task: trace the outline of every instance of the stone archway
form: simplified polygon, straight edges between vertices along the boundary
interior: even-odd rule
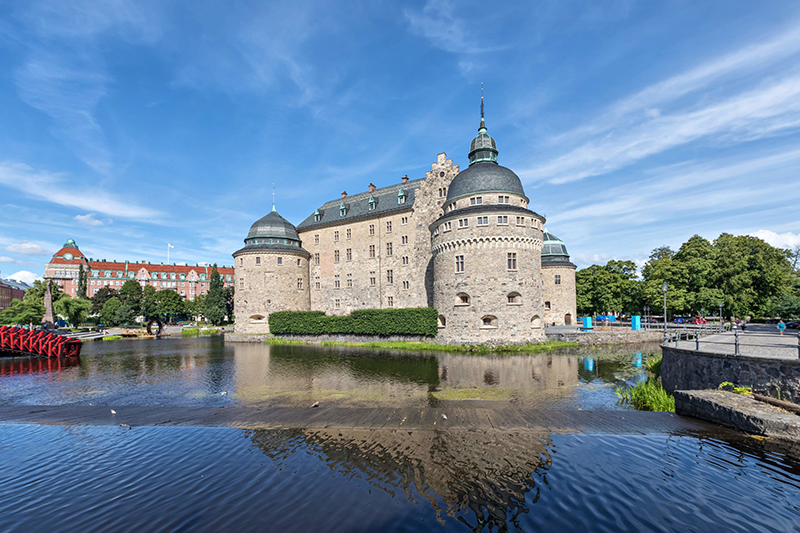
[[[535,329],[538,329],[543,327],[542,319],[541,319],[539,315],[534,315],[531,320],[531,327]]]

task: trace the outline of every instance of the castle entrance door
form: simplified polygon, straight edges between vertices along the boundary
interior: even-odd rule
[[[565,325],[571,325],[572,318],[570,313],[567,313],[564,318]]]

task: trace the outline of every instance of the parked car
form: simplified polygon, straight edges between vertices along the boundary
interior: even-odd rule
[[[705,318],[699,317],[695,317],[697,318],[691,319],[690,323],[693,324],[707,324],[707,320]]]
[[[682,318],[675,318],[673,322],[677,324],[688,323],[688,319]]]
[[[800,321],[793,321],[789,322],[786,322],[786,328],[789,329],[800,329]]]

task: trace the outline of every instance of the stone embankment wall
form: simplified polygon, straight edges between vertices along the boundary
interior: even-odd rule
[[[278,338],[288,340],[306,341],[311,343],[334,342],[347,342],[358,343],[381,342],[436,342],[435,338],[417,335],[399,336],[374,336],[352,335],[282,335],[278,336],[270,335],[248,335],[226,334],[225,341],[228,342],[258,343],[273,338]]]
[[[620,331],[598,331],[589,333],[579,332],[568,332],[564,333],[560,332],[547,334],[548,340],[566,342],[572,342],[584,345],[627,344],[633,344],[655,342],[661,342],[664,334],[660,331],[644,331],[622,330]]]
[[[727,381],[739,386],[752,386],[755,390],[777,398],[779,389],[781,398],[795,402],[800,401],[800,360],[744,356],[736,356],[694,351],[663,346],[662,353],[661,377],[664,386],[668,391],[681,390],[716,389],[723,382]]]

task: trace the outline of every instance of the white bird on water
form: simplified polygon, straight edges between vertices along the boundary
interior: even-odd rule
[[[112,415],[116,415],[118,413],[113,409],[110,410]]]

